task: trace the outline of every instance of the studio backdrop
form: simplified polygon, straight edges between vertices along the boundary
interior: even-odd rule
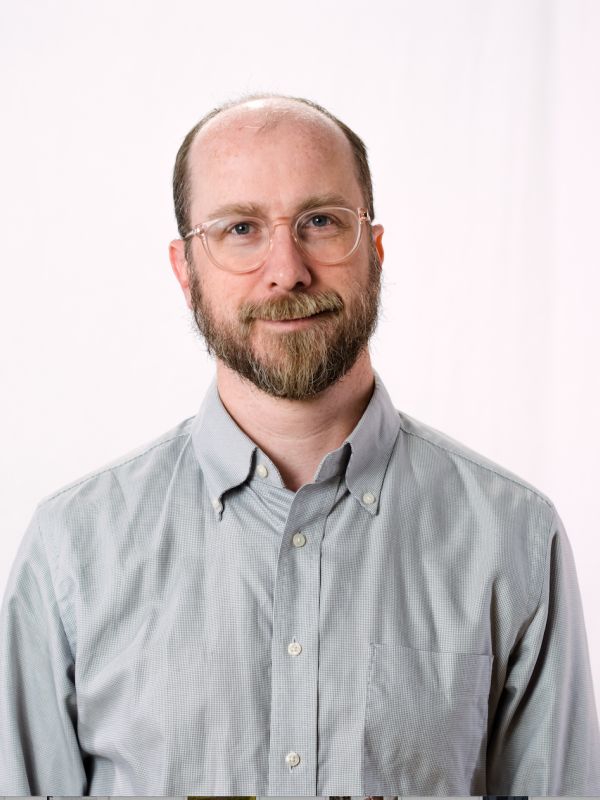
[[[600,4],[595,0],[322,0],[208,3],[197,0],[103,0],[28,0],[2,4],[0,15],[1,104],[0,197],[2,396],[0,464],[0,589],[3,593],[14,555],[38,500],[66,483],[162,433],[196,412],[215,369],[197,339],[167,258],[168,243],[176,234],[169,182],[175,155],[186,132],[214,105],[248,91],[273,91],[310,98],[331,110],[365,138],[373,168],[377,220],[385,226],[384,312],[372,350],[374,362],[399,409],[453,436],[531,482],[555,502],[571,540],[579,576],[597,695],[600,691],[599,495],[600,491],[600,193]]]

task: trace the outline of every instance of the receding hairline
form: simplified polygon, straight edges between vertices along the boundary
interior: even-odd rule
[[[274,130],[282,123],[296,121],[301,125],[319,129],[332,135],[348,149],[348,153],[352,158],[352,148],[342,129],[332,120],[316,108],[294,98],[269,96],[264,98],[245,100],[225,108],[211,118],[196,131],[189,148],[186,166],[189,172],[190,164],[190,156],[201,138],[206,138],[210,143],[234,128],[246,118],[258,122],[256,126],[250,125],[240,127],[256,128],[257,134]]]

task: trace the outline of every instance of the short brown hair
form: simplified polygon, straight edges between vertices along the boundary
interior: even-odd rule
[[[332,121],[342,130],[351,147],[356,169],[356,176],[363,195],[364,202],[372,220],[375,218],[374,209],[372,179],[368,161],[366,146],[360,137],[344,123],[323,107],[307,99],[282,95],[265,93],[263,94],[248,94],[237,100],[219,105],[206,114],[190,131],[186,136],[177,154],[173,174],[173,194],[175,213],[179,233],[182,239],[191,229],[193,224],[189,216],[190,200],[190,184],[188,164],[189,152],[198,131],[217,115],[229,109],[254,100],[267,99],[276,99],[289,100],[304,104],[316,110]]]

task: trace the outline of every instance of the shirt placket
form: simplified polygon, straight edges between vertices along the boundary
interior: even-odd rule
[[[340,479],[336,477],[321,484],[307,484],[298,491],[290,509],[280,546],[274,595],[272,657],[271,729],[269,763],[269,794],[284,796],[315,795],[317,783],[317,735],[318,727],[317,713],[320,578],[320,552],[326,521],[335,501]]]

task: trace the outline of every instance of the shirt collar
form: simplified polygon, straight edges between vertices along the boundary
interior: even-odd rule
[[[400,430],[400,418],[379,375],[375,372],[375,389],[369,404],[358,424],[344,442],[351,447],[351,454],[345,474],[347,488],[367,512],[374,516],[378,511],[382,487],[388,464]]]
[[[359,423],[341,446],[324,457],[316,472],[314,482],[319,483],[344,472],[347,488],[367,512],[373,514],[377,513],[384,476],[400,427],[399,417],[379,376],[375,374],[375,387],[373,395]],[[259,454],[261,464],[267,460],[274,484],[283,485],[273,464],[238,426],[227,412],[220,399],[215,378],[208,390],[199,412],[192,425],[192,439],[195,453],[205,478],[213,507],[220,517],[223,494],[246,481],[258,460],[254,454]]]
[[[235,423],[223,405],[218,394],[217,381],[215,376],[208,390],[198,414],[193,422],[191,434],[195,453],[203,473],[210,494],[212,505],[219,514],[222,509],[222,497],[225,492],[245,482],[248,477],[251,468],[256,445]]]

